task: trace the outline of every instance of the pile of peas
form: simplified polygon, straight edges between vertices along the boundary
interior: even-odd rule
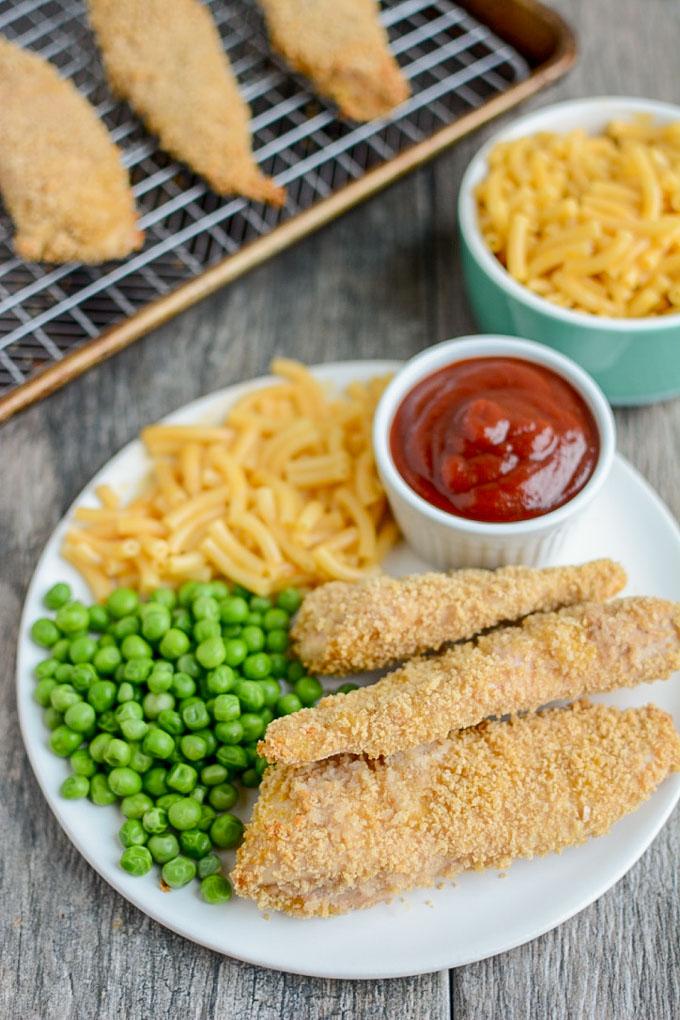
[[[30,635],[50,655],[36,667],[35,699],[43,708],[53,753],[70,761],[72,773],[61,785],[61,795],[69,799],[88,798],[96,805],[119,803],[126,820],[118,831],[123,850],[119,865],[131,875],[145,875],[158,863],[165,886],[178,889],[198,877],[203,898],[211,904],[230,900],[232,890],[216,851],[239,845],[244,824],[231,811],[239,795],[235,781],[246,787],[257,787],[267,764],[255,749],[271,719],[315,704],[323,692],[319,680],[306,675],[302,665],[287,653],[290,616],[298,609],[302,596],[293,588],[280,592],[274,601],[217,581],[185,584],[177,590],[158,588],[145,603],[131,588],[116,588],[104,603],[87,606],[73,599],[69,585],[57,582],[45,595],[44,604],[55,616],[35,620]]]

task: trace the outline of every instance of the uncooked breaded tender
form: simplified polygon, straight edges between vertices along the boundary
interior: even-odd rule
[[[141,246],[144,237],[137,225],[134,200],[120,153],[87,100],[43,58],[21,49],[0,36],[0,191],[16,228],[13,248],[22,259],[60,263],[78,261],[92,264],[122,258]]]
[[[236,893],[254,900],[262,910],[271,908],[302,916],[326,916],[369,906],[402,890],[431,885],[466,869],[505,868],[515,859],[546,855],[606,833],[615,822],[638,807],[671,771],[680,770],[680,739],[669,715],[652,706],[624,711],[599,705],[579,704],[505,722],[487,722],[439,741],[377,761],[346,756],[306,765],[273,767],[266,771],[252,820],[245,833],[232,877]]]
[[[665,678],[680,667],[680,604],[653,597],[633,597],[604,604],[589,603],[552,613],[529,615],[520,626],[500,628],[472,643],[457,645],[438,655],[412,660],[371,686],[348,693],[327,696],[314,709],[305,709],[270,723],[259,751],[271,762],[306,762],[346,752],[378,758],[447,736],[452,731],[477,724],[487,717],[533,710],[554,701]]]
[[[216,192],[224,195],[234,193],[278,205],[283,203],[285,191],[259,170],[252,156],[249,123],[250,112],[239,92],[219,35],[208,9],[195,0],[88,0],[90,18],[100,46],[108,78],[113,90],[127,101],[158,137],[161,147],[202,175]]]
[[[398,579],[381,575],[361,583],[330,582],[314,590],[305,599],[291,631],[297,654],[310,671],[338,675],[381,668],[428,651],[440,649],[446,643],[469,638],[481,630],[540,611],[549,611],[582,601],[603,601],[620,591],[627,581],[624,569],[609,559],[603,559],[577,566],[536,569],[514,565],[496,570],[460,570],[449,573],[427,573]]]
[[[294,69],[310,78],[319,93],[335,101],[344,115],[358,121],[368,121],[385,115],[410,96],[410,87],[389,50],[387,35],[379,20],[379,7],[375,0],[258,0],[264,12],[272,46],[283,56]]]

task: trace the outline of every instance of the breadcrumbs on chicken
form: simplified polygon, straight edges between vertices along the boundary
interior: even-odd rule
[[[398,579],[381,575],[358,584],[331,581],[307,595],[291,631],[297,654],[310,671],[332,675],[378,669],[431,650],[437,650],[447,643],[469,638],[484,629],[540,611],[551,611],[583,601],[602,601],[618,593],[628,580],[622,566],[603,558],[583,565],[540,569],[512,565],[496,570],[469,569],[445,573],[427,573]]]
[[[311,764],[272,767],[267,772],[232,875],[235,891],[265,909],[278,909],[297,916],[326,916],[365,907],[414,887],[431,886],[466,869],[505,868],[514,860],[557,852],[607,832],[614,823],[640,805],[670,772],[680,770],[680,740],[669,715],[652,706],[624,711],[583,702],[506,722],[486,722],[440,741],[378,760],[343,756]]]
[[[344,752],[379,757],[448,736],[451,731],[474,725],[488,717],[535,709],[550,702],[666,678],[680,666],[680,604],[653,597],[631,597],[607,604],[587,603],[554,613],[529,615],[520,626],[508,626],[434,656],[412,660],[374,684],[349,693],[327,696],[315,706],[271,722],[259,750],[270,762],[300,762],[317,760]]]
[[[281,206],[285,191],[260,171],[252,156],[249,125],[250,111],[241,96],[209,8],[195,0],[88,0],[89,16],[99,44],[110,85],[117,94],[127,100],[153,133],[157,134],[161,147],[202,175],[218,195],[237,194]]]
[[[410,87],[388,47],[388,36],[379,19],[379,6],[376,0],[301,0],[258,0],[265,16],[272,47],[286,59],[293,69],[309,77],[319,93],[335,101],[344,115],[354,120],[366,121],[385,115],[410,96]]]
[[[88,101],[43,58],[21,49],[0,36],[0,191],[15,225],[14,249],[23,260],[59,263],[78,261],[91,264],[122,258],[141,246],[144,234],[138,228],[133,196],[121,155]]]

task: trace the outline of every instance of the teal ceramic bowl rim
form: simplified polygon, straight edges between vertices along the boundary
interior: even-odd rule
[[[500,287],[518,301],[565,324],[594,331],[654,334],[680,328],[680,312],[661,316],[649,316],[642,318],[626,318],[598,316],[562,308],[535,294],[512,277],[486,245],[478,226],[474,190],[488,169],[487,159],[492,148],[499,142],[514,139],[543,130],[560,131],[580,127],[597,130],[613,119],[629,118],[637,113],[650,114],[662,122],[680,120],[680,106],[661,101],[619,96],[601,96],[562,102],[542,107],[514,120],[492,135],[471,159],[461,181],[457,205],[459,229],[467,245],[482,269]]]

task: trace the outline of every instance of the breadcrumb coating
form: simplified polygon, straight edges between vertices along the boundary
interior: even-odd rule
[[[88,0],[89,16],[97,37],[110,85],[117,94],[127,100],[153,133],[157,134],[162,148],[186,163],[205,178],[213,189],[223,195],[235,193],[277,205],[283,204],[285,191],[259,170],[252,156],[249,126],[250,110],[240,94],[218,32],[208,9],[196,0]]]
[[[680,739],[669,715],[652,706],[624,711],[584,702],[507,722],[486,722],[441,741],[378,760],[343,756],[318,763],[268,768],[232,877],[236,893],[254,900],[262,910],[273,908],[298,916],[326,916],[372,905],[401,891],[432,884],[467,869],[505,868],[515,859],[549,854],[606,833],[615,822],[638,807],[670,772],[680,770]]]
[[[320,586],[306,597],[291,631],[296,652],[309,670],[331,676],[377,669],[431,650],[439,650],[445,643],[467,639],[484,629],[540,611],[550,611],[583,601],[603,601],[621,591],[627,580],[623,567],[607,558],[576,566],[537,569],[513,565],[496,570],[469,569],[445,573],[427,573],[398,579],[381,575],[356,585],[337,581]]]
[[[295,70],[310,78],[319,93],[335,101],[344,115],[353,120],[366,121],[386,115],[410,95],[410,87],[388,47],[387,35],[379,20],[379,7],[376,0],[259,0],[265,16],[271,44]]]
[[[521,625],[501,628],[470,643],[459,645],[435,656],[414,659],[369,687],[323,698],[314,709],[305,709],[270,723],[259,751],[271,762],[308,762],[344,752],[379,757],[445,737],[452,731],[474,725],[488,717],[533,710],[554,701],[665,678],[680,667],[680,604],[653,597],[631,597],[606,604],[588,603],[554,613],[529,615]]]
[[[70,82],[61,78],[54,67],[35,53],[26,52],[0,36],[0,191],[17,230],[13,245],[17,254],[26,260],[59,263],[78,261],[91,264],[122,258],[141,246],[144,234],[138,229],[133,196],[120,153],[89,103]]]

